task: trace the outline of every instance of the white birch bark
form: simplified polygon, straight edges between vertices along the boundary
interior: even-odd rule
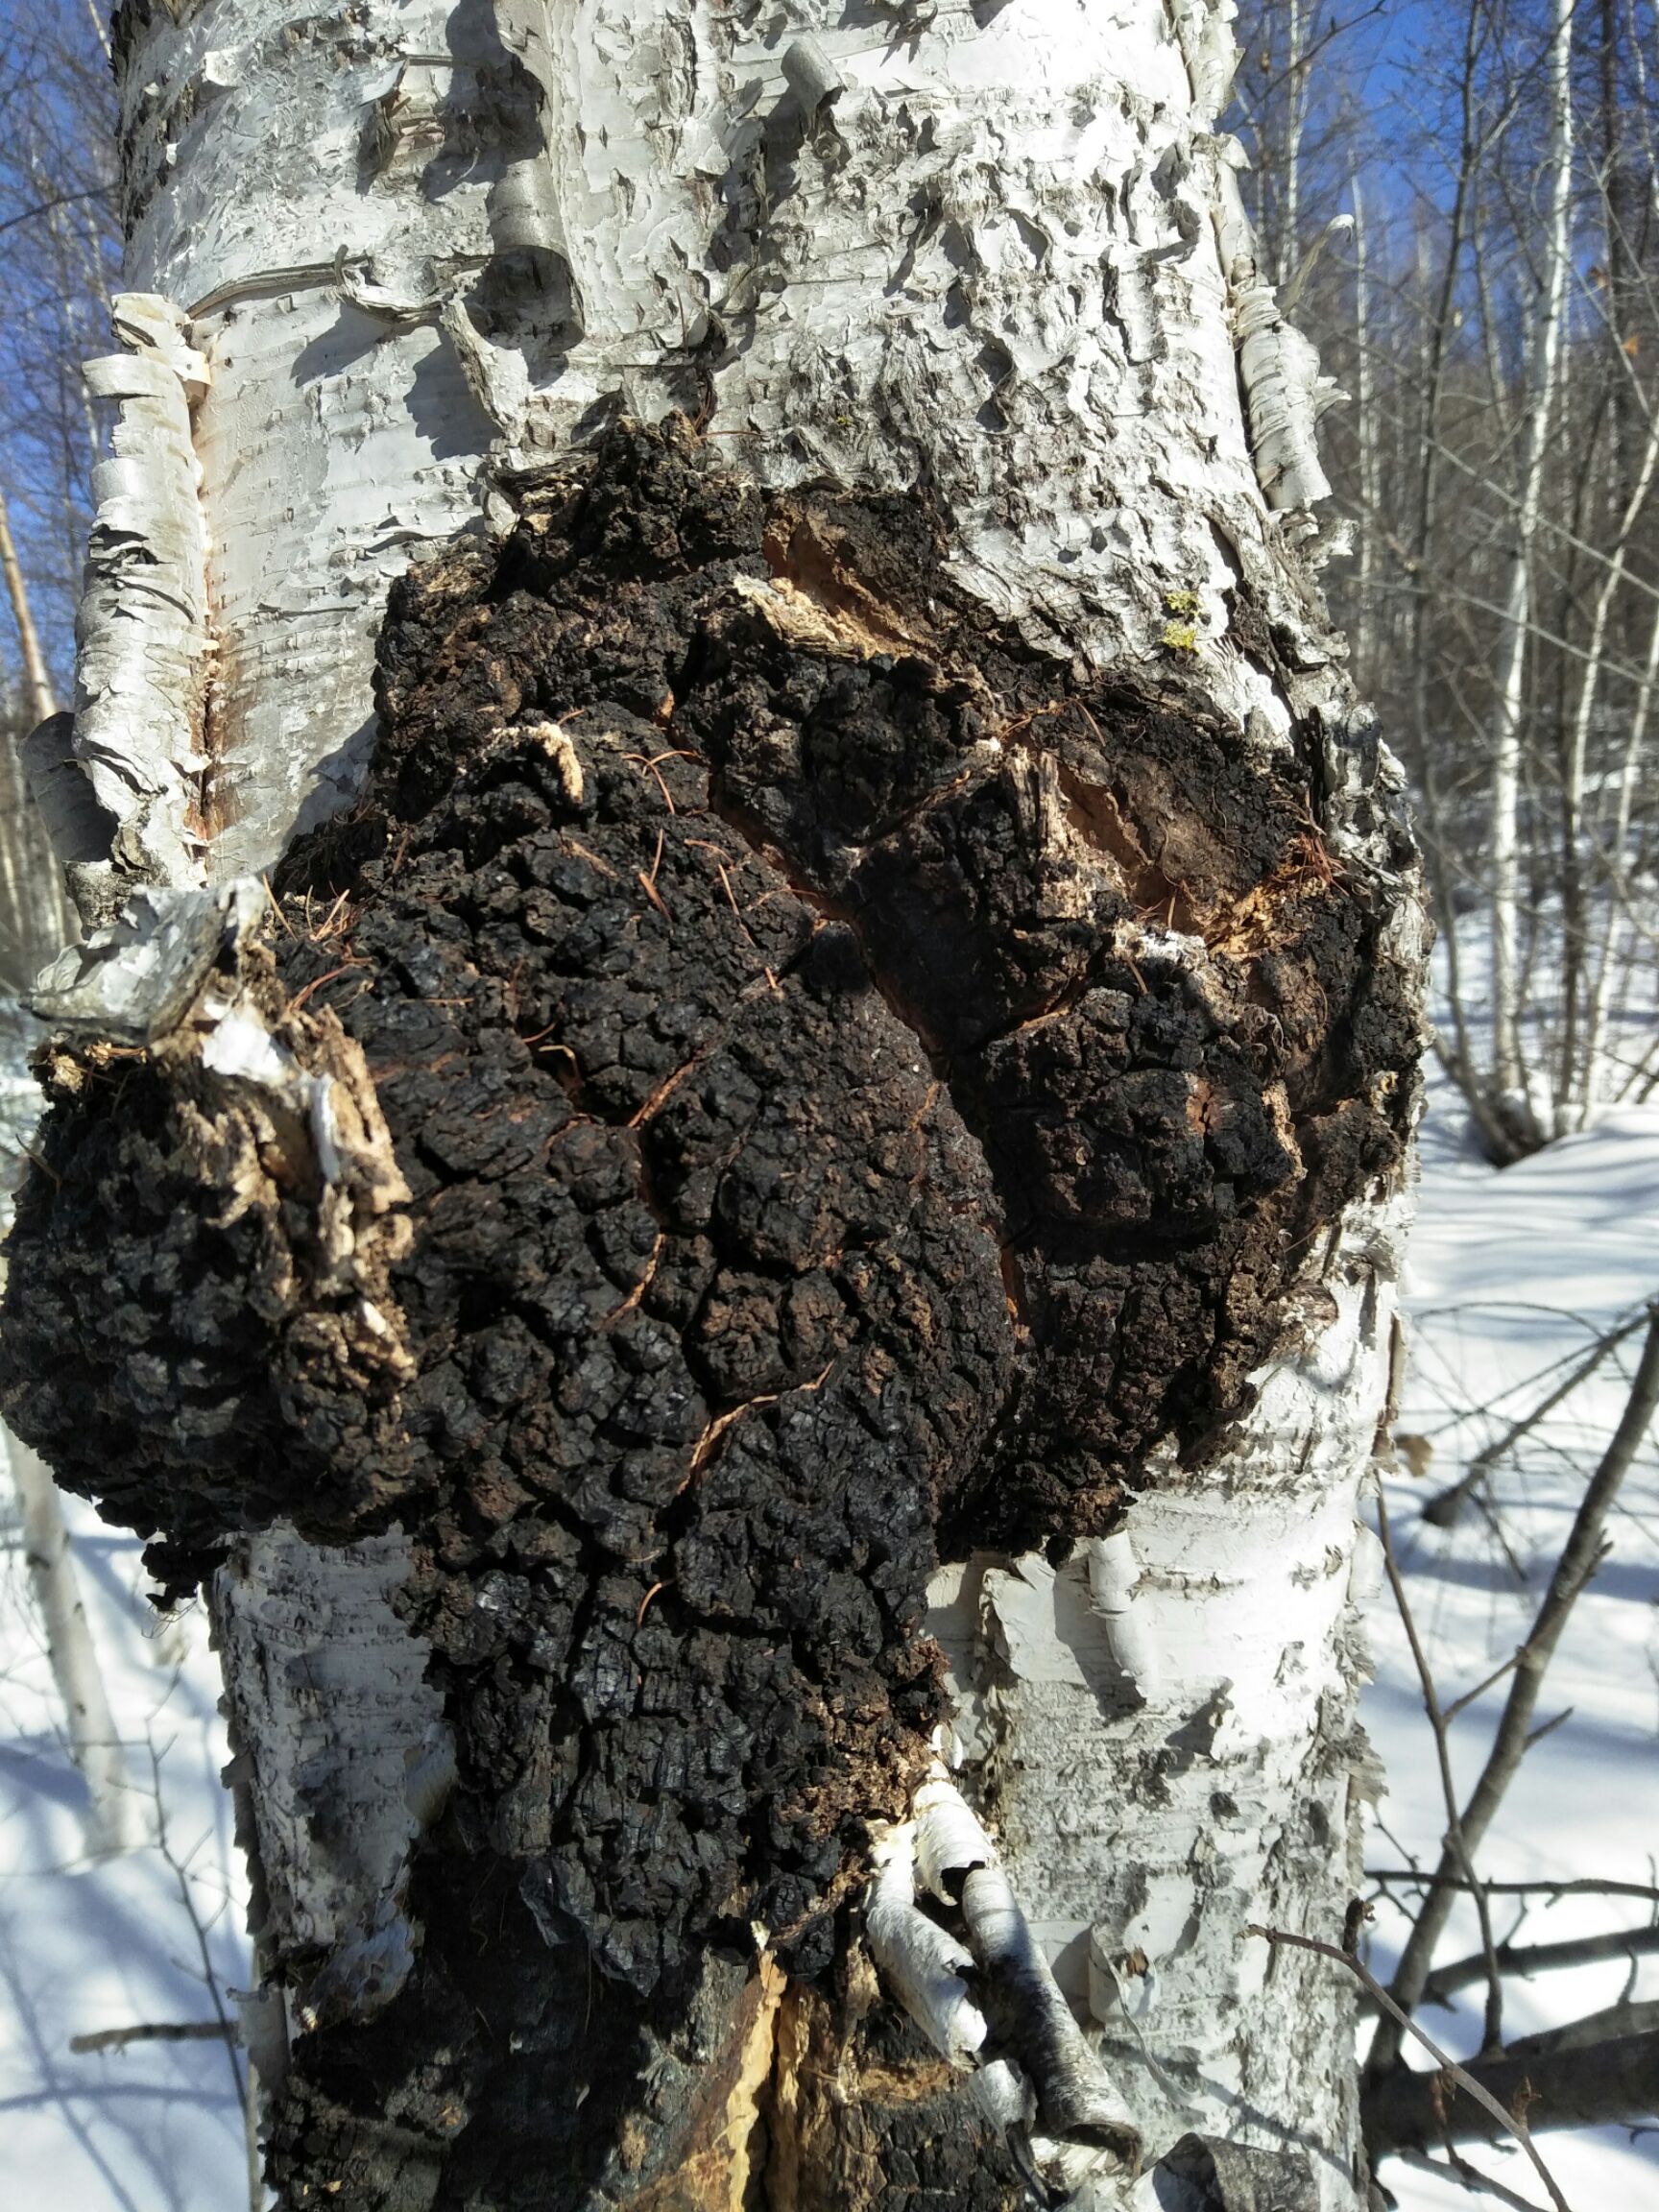
[[[1525,671],[1532,611],[1533,549],[1541,505],[1550,430],[1561,375],[1570,262],[1574,132],[1571,78],[1573,0],[1554,0],[1550,49],[1551,112],[1543,279],[1530,336],[1530,386],[1497,665],[1491,799],[1493,1076],[1500,1105],[1523,1136],[1535,1129],[1536,1112],[1528,1096],[1521,1026],[1522,980],[1519,950],[1521,867],[1519,826],[1523,751]]]
[[[21,754],[0,765],[0,967],[12,990],[22,989],[47,953],[55,951],[71,933],[63,886],[26,798],[26,770]],[[56,697],[33,616],[31,597],[12,533],[5,499],[0,495],[0,559],[18,634],[27,710],[36,727],[57,714]]]
[[[1355,290],[1355,419],[1362,520],[1357,537],[1355,620],[1352,640],[1356,664],[1362,682],[1370,679],[1376,646],[1376,613],[1374,602],[1377,536],[1381,528],[1381,475],[1375,385],[1367,219],[1358,174],[1355,172],[1350,183],[1353,222]]]
[[[1285,64],[1286,115],[1283,145],[1274,150],[1275,165],[1280,169],[1282,212],[1279,267],[1276,276],[1279,285],[1289,285],[1300,257],[1302,141],[1305,132],[1308,100],[1307,25],[1301,0],[1286,0],[1285,14],[1286,34]]]
[[[75,749],[113,827],[92,888],[158,882],[163,917],[197,886],[269,867],[294,830],[349,797],[370,741],[372,648],[389,579],[463,526],[489,527],[499,474],[626,410],[703,409],[729,462],[774,487],[827,473],[867,488],[928,482],[954,522],[956,580],[1039,646],[1106,665],[1190,655],[1217,714],[1254,745],[1283,746],[1294,717],[1350,711],[1329,655],[1286,580],[1285,542],[1312,536],[1318,370],[1257,267],[1227,145],[1212,133],[1232,67],[1228,10],[1214,0],[1064,0],[850,12],[829,0],[364,0],[300,12],[289,0],[176,0],[127,31],[124,103],[132,287],[156,366],[105,373],[125,406],[119,499],[129,531],[177,567],[178,589],[152,619],[99,512],[90,603],[117,607],[164,651],[168,700],[119,751],[111,665],[91,622]],[[1354,1799],[1369,1773],[1351,1713],[1358,1664],[1349,1612],[1358,1490],[1383,1402],[1398,1199],[1383,1197],[1309,1255],[1293,1333],[1222,1461],[1192,1477],[1163,1461],[1115,1545],[1068,1563],[986,1558],[942,1581],[935,1619],[960,1695],[949,1756],[995,1829],[1006,1876],[1154,2151],[1194,2120],[1247,2141],[1312,2144],[1321,2204],[1358,2203],[1347,1990],[1240,1936],[1247,1918],[1324,1928],[1348,1881]],[[215,1598],[273,1917],[396,1983],[396,1866],[420,1815],[398,1805],[395,1768],[429,1738],[416,1647],[388,1624],[389,1552],[342,1563],[276,1531],[245,1548]],[[269,1685],[345,1643],[352,1684],[328,1710],[326,1760]],[[313,1838],[323,1808],[386,1842],[350,1898]],[[1230,642],[1228,592],[1242,580],[1283,627],[1281,674]],[[537,146],[501,125],[498,73],[517,57],[541,91]],[[1102,2169],[1077,2178],[1105,2206],[1128,2185]],[[772,171],[783,136],[801,139],[787,194]]]
[[[28,819],[16,762],[9,762],[0,782],[7,798],[7,819],[0,827],[0,898],[5,936],[20,960],[19,985],[48,948],[54,950],[70,934],[62,887],[55,871],[43,863],[36,826]],[[0,493],[0,563],[15,624],[23,670],[25,701],[32,723],[37,726],[58,713],[56,695],[34,616],[31,594],[12,531],[8,504]]]
[[[1360,1869],[1348,1856],[1358,1800],[1381,1786],[1353,1719],[1353,1695],[1369,1666],[1353,1601],[1366,1597],[1375,1540],[1356,1537],[1358,1493],[1387,1389],[1392,1306],[1378,1285],[1394,1273],[1400,1212],[1350,1221],[1316,1291],[1305,1349],[1262,1378],[1262,1399],[1225,1461],[1191,1479],[1166,1465],[1115,1539],[1083,1548],[1057,1573],[1040,1558],[977,1560],[940,1575],[931,1625],[950,1657],[958,1708],[952,1751],[980,1780],[1016,1887],[1078,2013],[1098,2027],[1113,2075],[1152,2146],[1165,2146],[1190,2128],[1270,2146],[1296,2137],[1325,2147],[1316,2173],[1321,2205],[1356,2201],[1338,2152],[1354,2129],[1350,2048],[1323,1976],[1293,1974],[1242,1932],[1248,1923],[1301,1927],[1333,1897],[1332,1856],[1357,1887]]]
[[[93,603],[122,553],[98,546],[119,529],[180,564],[176,597],[213,607],[212,659],[177,675],[169,787],[122,800],[85,733],[76,743],[118,823],[156,815],[156,850],[117,859],[118,874],[181,882],[268,867],[292,832],[350,795],[369,741],[368,674],[386,585],[413,557],[484,513],[496,467],[566,437],[617,399],[647,419],[699,395],[693,356],[715,322],[754,332],[713,381],[730,458],[776,484],[830,469],[853,482],[907,487],[925,466],[958,518],[961,576],[1041,640],[1143,657],[1162,637],[1171,584],[1199,592],[1208,635],[1223,628],[1222,591],[1264,560],[1263,506],[1297,512],[1324,493],[1310,426],[1323,395],[1310,349],[1282,323],[1255,265],[1225,146],[1207,132],[1225,95],[1232,45],[1219,12],[1140,1],[1112,15],[1071,0],[993,11],[943,8],[908,45],[875,28],[834,29],[811,5],[716,12],[691,0],[450,7],[439,0],[312,12],[286,36],[283,0],[205,0],[152,21],[124,80],[130,288],[175,304],[204,367],[180,359],[201,484],[202,581],[173,541],[190,463],[162,493],[160,418],[116,435],[145,444],[154,511],[131,516],[107,477],[94,539]],[[802,154],[814,181],[809,217],[767,198],[767,133],[798,102],[786,64],[818,18],[835,145]],[[544,158],[527,163],[490,146],[479,84],[512,56],[543,86]],[[493,307],[479,281],[493,251],[562,273],[502,345],[476,326]],[[159,370],[96,369],[124,410],[178,408]],[[1219,656],[1225,705],[1285,717],[1269,688]],[[1241,346],[1249,421],[1239,417],[1230,316]],[[423,164],[447,163],[442,197],[422,196]],[[104,682],[96,661],[82,669],[91,703]]]

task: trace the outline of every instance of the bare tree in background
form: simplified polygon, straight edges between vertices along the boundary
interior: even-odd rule
[[[0,82],[0,260],[6,275],[6,312],[0,320],[0,445],[6,472],[0,486],[40,649],[35,668],[26,639],[21,651],[32,720],[41,720],[40,681],[56,693],[67,692],[74,613],[93,503],[91,474],[101,456],[101,425],[80,373],[85,359],[107,343],[111,278],[120,267],[109,56],[94,0],[59,0],[56,6],[13,12]],[[13,615],[19,613],[10,569],[7,578]]]
[[[1428,847],[1445,963],[1438,1035],[1487,1150],[1501,1164],[1582,1126],[1612,1102],[1647,1095],[1659,1070],[1659,898],[1644,772],[1659,644],[1655,565],[1650,101],[1655,20],[1637,0],[1573,12],[1475,0],[1402,60],[1408,21],[1366,45],[1362,12],[1326,28],[1299,107],[1282,88],[1244,107],[1263,208],[1282,221],[1293,130],[1299,235],[1276,246],[1277,264],[1308,275],[1298,307],[1355,401],[1330,439],[1336,495],[1361,525],[1362,555],[1334,587],[1360,658],[1358,675],[1407,757]],[[1242,75],[1280,87],[1298,19],[1275,3],[1250,24],[1251,45],[1273,64]],[[1381,120],[1355,92],[1384,50],[1404,88]],[[1364,255],[1331,243],[1332,219],[1358,214],[1364,198]]]
[[[1651,1073],[1654,891],[1644,771],[1655,667],[1653,486],[1659,427],[1650,400],[1651,144],[1645,108],[1653,23],[1641,9],[1501,11],[1476,5],[1438,34],[1408,70],[1415,142],[1405,116],[1368,114],[1339,66],[1300,115],[1303,231],[1281,259],[1310,273],[1298,301],[1353,402],[1330,423],[1332,476],[1359,525],[1359,558],[1333,574],[1362,671],[1412,767],[1442,929],[1441,1047],[1492,1157],[1503,1163],[1578,1127],[1613,1097],[1644,1095]],[[1538,1728],[1540,1685],[1574,1607],[1592,1583],[1612,1507],[1652,1427],[1659,1334],[1640,1308],[1536,1388],[1426,1512],[1440,1527],[1477,1511],[1490,1527],[1496,1564],[1518,1575],[1489,1483],[1539,1425],[1614,1357],[1634,1358],[1624,1418],[1601,1454],[1580,1452],[1582,1501],[1514,1655],[1454,1700],[1439,1691],[1414,1621],[1407,1555],[1389,1569],[1417,1662],[1447,1820],[1439,1864],[1379,1870],[1403,1956],[1376,2010],[1363,2101],[1368,2143],[1386,2181],[1403,2159],[1514,2202],[1529,2200],[1478,2162],[1508,2111],[1535,2130],[1634,2119],[1652,2110],[1658,2012],[1636,1994],[1636,1964],[1658,1949],[1652,1885],[1603,1880],[1591,1863],[1563,1885],[1491,1882],[1493,1841],[1515,1839],[1509,1791]],[[1504,2021],[1517,1985],[1599,1960],[1629,1961],[1630,1983],[1612,2008],[1521,2037]],[[1413,2044],[1425,2021],[1473,1988],[1480,2024],[1480,2055],[1456,2071]],[[1564,1892],[1605,1899],[1605,1929],[1553,1943],[1522,1939],[1518,1916]],[[1455,1735],[1498,1707],[1497,1745],[1472,1791],[1454,1783]],[[1254,157],[1269,181],[1279,164],[1273,109],[1251,116]],[[1483,1939],[1467,1957],[1449,1937],[1452,1908],[1473,1903]],[[1289,36],[1288,12],[1270,7],[1253,35],[1265,50]],[[1508,965],[1493,959],[1495,909],[1516,947]],[[1329,244],[1333,216],[1354,215],[1351,251]],[[1508,1082],[1494,1058],[1507,994]],[[1528,604],[1518,619],[1514,589],[1523,551]]]
[[[19,749],[30,732],[56,714],[69,673],[73,620],[101,451],[98,416],[82,379],[81,365],[108,329],[109,277],[119,263],[108,45],[96,6],[78,0],[9,26],[5,71],[0,74],[0,262],[5,277],[5,313],[0,319],[0,546],[12,650],[0,654],[6,676],[0,703],[0,992],[15,999],[74,931],[61,883],[19,767]]]

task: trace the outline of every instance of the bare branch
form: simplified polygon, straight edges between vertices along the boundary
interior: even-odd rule
[[[1438,1527],[1455,1527],[1465,1500],[1492,1469],[1518,1443],[1598,1370],[1604,1359],[1649,1319],[1646,1307],[1597,1339],[1585,1356],[1551,1392],[1494,1441],[1478,1453],[1459,1480],[1439,1493],[1421,1507],[1422,1518]]]
[[[1379,1527],[1388,1580],[1407,1638],[1434,1743],[1443,1802],[1446,1811],[1448,1845],[1475,1904],[1481,1937],[1483,1965],[1488,1988],[1484,2038],[1485,2048],[1497,2046],[1502,2028],[1502,1980],[1494,1944],[1488,1901],[1475,1870],[1462,1827],[1451,1760],[1447,1719],[1441,1711],[1436,1687],[1411,1611],[1394,1548],[1385,1500],[1380,1488],[1377,1500]]]
[[[1515,2128],[1509,2114],[1523,2113],[1528,2131],[1630,2122],[1649,2117],[1659,2101],[1659,2029],[1541,2053],[1517,2048],[1474,2060],[1445,2076],[1400,2067],[1373,2086],[1364,2099],[1365,2128],[1374,2157],[1405,2149],[1426,2152],[1445,2142],[1495,2141]]]
[[[207,1926],[204,1923],[190,1878],[188,1860],[180,1860],[171,1841],[160,1778],[160,1758],[152,1736],[148,1744],[156,1812],[156,1845],[173,1877],[179,1898],[190,1924],[201,1962],[202,1978],[213,2007],[240,2106],[246,2120],[250,2100],[250,2086],[237,2060],[238,2031],[225,2001],[209,1945]]]
[[[1553,1899],[1570,1895],[1620,1896],[1659,1902],[1659,1886],[1586,1877],[1582,1878],[1481,1881],[1480,1887],[1490,1895],[1544,1895]],[[1444,1886],[1455,1890],[1466,1887],[1458,1877],[1404,1868],[1400,1869],[1365,1869],[1365,1879],[1382,1886],[1431,1887]]]
[[[1649,1307],[1647,1340],[1621,1421],[1589,1485],[1527,1639],[1518,1655],[1510,1690],[1485,1767],[1460,1817],[1455,1838],[1451,1833],[1395,1975],[1391,1990],[1399,2009],[1407,2014],[1420,2002],[1455,1894],[1472,1886],[1466,1866],[1490,1826],[1525,1754],[1545,1675],[1575,1602],[1602,1561],[1606,1520],[1659,1405],[1659,1304]],[[1401,2036],[1392,2009],[1380,2025],[1365,2069],[1368,2089],[1400,2061]]]
[[[1454,2179],[1466,2189],[1489,2195],[1517,2212],[1538,2212],[1533,2202],[1473,2165],[1448,2144],[1445,2158],[1438,2159],[1417,2152],[1402,2151],[1392,2154],[1415,2169]]]
[[[1449,1723],[1475,1703],[1508,1674],[1516,1664],[1518,1653],[1512,1653],[1479,1682],[1444,1708],[1444,1719]]]
[[[183,2023],[145,2023],[77,2034],[71,2038],[69,2048],[73,2054],[83,2055],[122,2048],[137,2043],[153,2041],[234,2041],[234,2030],[226,2022],[214,2020]]]
[[[1525,1979],[1535,1974],[1659,1954],[1659,1926],[1650,1925],[1531,1946],[1500,1945],[1495,1955],[1497,1968],[1506,1976]],[[1481,1978],[1488,1969],[1487,1957],[1476,1954],[1433,1971],[1425,1986],[1422,2001],[1446,2007],[1455,1991]]]
[[[52,195],[0,221],[0,234],[63,206],[97,200],[108,201],[112,189],[105,184],[91,189]]]
[[[1406,2013],[1353,1952],[1315,1938],[1250,1924],[1244,1932],[1277,1945],[1285,1945],[1314,1953],[1346,1967],[1380,2009],[1424,2047],[1443,2069],[1439,2075],[1417,2075],[1403,2067],[1396,2071],[1407,2080],[1428,2082],[1455,2081],[1497,2126],[1498,2133],[1514,2136],[1541,2179],[1557,2212],[1572,2210],[1532,2142],[1526,2115],[1504,2107],[1475,2076],[1453,2059]],[[1368,2145],[1371,2140],[1368,2103],[1363,2108]],[[1372,2144],[1374,2157],[1383,2153]]]
[[[1626,2038],[1659,2033],[1659,2000],[1631,2002],[1622,1999],[1612,2006],[1566,2024],[1517,2038],[1508,2048],[1512,2056],[1528,2059],[1547,2057],[1567,2050],[1581,2050]]]

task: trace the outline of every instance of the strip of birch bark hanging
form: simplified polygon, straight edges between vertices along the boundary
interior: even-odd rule
[[[878,1847],[878,1869],[867,1907],[866,1933],[875,1960],[907,2011],[950,2063],[959,2068],[979,2065],[981,2052],[997,2054],[974,2085],[981,2104],[1002,2126],[1017,2125],[1035,2106],[1034,2133],[1095,2150],[1109,2169],[1134,2176],[1142,2157],[1141,2132],[1078,2026],[1009,1883],[993,1842],[952,1781],[938,1767],[917,1794],[913,1820]],[[916,1876],[928,1892],[962,1914],[968,1938],[966,1950],[916,1905]]]
[[[86,920],[106,921],[134,884],[192,885],[201,883],[205,838],[198,803],[205,761],[203,733],[206,673],[211,647],[207,610],[205,533],[199,493],[202,473],[192,445],[190,409],[207,388],[207,364],[186,341],[181,313],[157,294],[126,293],[114,299],[111,318],[125,350],[87,362],[84,375],[92,397],[116,403],[110,457],[95,466],[92,480],[96,501],[78,620],[77,701],[73,751],[112,828],[108,859],[74,865],[70,884]]]
[[[1285,320],[1273,288],[1260,274],[1254,239],[1233,168],[1217,156],[1216,229],[1222,268],[1232,294],[1232,319],[1258,476],[1268,506],[1280,514],[1310,510],[1330,495],[1331,488],[1318,457],[1316,431],[1318,416],[1340,397],[1333,381],[1321,375],[1317,354],[1307,339]]]
[[[865,1936],[871,1954],[901,2004],[950,2065],[964,2072],[975,2067],[988,2032],[986,2020],[972,1997],[967,1979],[974,1966],[972,1955],[953,1936],[917,1907],[915,1886],[915,1825],[907,1822],[878,1842],[873,1855],[877,1868],[865,1908]]]

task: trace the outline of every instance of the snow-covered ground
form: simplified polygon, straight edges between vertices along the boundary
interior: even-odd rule
[[[1411,1357],[1399,1430],[1434,1447],[1421,1477],[1401,1466],[1385,1493],[1409,1600],[1446,1705],[1491,1674],[1523,1640],[1587,1480],[1622,1412],[1642,1339],[1638,1330],[1493,1472],[1490,1518],[1469,1509],[1454,1531],[1427,1525],[1420,1507],[1563,1380],[1599,1337],[1659,1292],[1659,1108],[1629,1108],[1499,1175],[1468,1147],[1454,1096],[1436,1085],[1424,1133],[1419,1211],[1406,1283]],[[1571,1716],[1530,1750],[1479,1863],[1487,1879],[1514,1882],[1579,1877],[1659,1885],[1659,1447],[1650,1436],[1628,1478],[1609,1528],[1613,1553],[1578,1603],[1547,1680],[1537,1723]],[[1390,1778],[1367,1852],[1372,1867],[1434,1864],[1446,1820],[1432,1743],[1404,1630],[1385,1588],[1377,1600],[1372,1635],[1379,1667],[1363,1714]],[[1659,2134],[1631,2142],[1622,2128],[1542,2136],[1538,2144],[1575,2212],[1618,2212],[1659,2203]],[[1631,1979],[1624,1961],[1506,1984],[1505,2038],[1558,2025],[1618,2002]],[[1494,1936],[1531,1944],[1636,1926],[1659,1912],[1634,1898],[1493,1899]],[[1479,1771],[1506,1689],[1502,1682],[1453,1723],[1454,1765],[1463,1797]],[[1427,2009],[1424,2027],[1458,2057],[1479,2046],[1484,1984],[1463,1990],[1456,2010]],[[1382,2177],[1410,2212],[1476,2203],[1461,2188],[1392,2162]],[[1523,2197],[1540,2202],[1543,2191],[1517,2152],[1479,2152],[1489,2171]],[[1382,1906],[1373,1927],[1372,1967],[1385,1978],[1406,1931],[1398,1914]],[[1479,1950],[1474,1911],[1456,1912],[1439,1957],[1446,1961]],[[1633,1996],[1659,1998],[1659,1959],[1638,1964]]]
[[[29,2212],[234,2212],[249,2201],[243,2120],[230,2055],[220,2042],[148,2042],[94,2056],[70,2053],[71,2035],[144,2023],[212,2020],[203,1945],[223,2003],[249,1976],[211,1656],[200,1614],[159,1629],[143,1604],[137,1551],[70,1500],[80,1573],[137,1790],[154,1803],[153,1757],[158,1765],[168,1843],[99,1866],[84,1857],[82,1789],[66,1752],[12,1519],[0,1507],[0,2084],[5,2203]],[[1632,1338],[1498,1470],[1491,1492],[1507,1556],[1479,1512],[1451,1533],[1422,1524],[1420,1503],[1553,1384],[1596,1337],[1659,1289],[1659,1109],[1625,1112],[1500,1177],[1463,1147],[1455,1103],[1437,1090],[1425,1136],[1420,1211],[1408,1279],[1413,1361],[1400,1428],[1433,1444],[1427,1473],[1391,1479],[1387,1493],[1417,1618],[1448,1700],[1480,1681],[1519,1642],[1590,1466],[1616,1422],[1639,1339]],[[1541,1719],[1574,1710],[1530,1754],[1482,1864],[1506,1880],[1583,1876],[1659,1883],[1659,1451],[1648,1443],[1613,1522],[1614,1553],[1580,1605],[1549,1680]],[[1433,1862],[1444,1822],[1433,1758],[1406,1644],[1384,1590],[1372,1631],[1380,1667],[1365,1717],[1391,1773],[1368,1862],[1377,1867]],[[1659,2142],[1610,2131],[1542,2142],[1575,2212],[1659,2204]],[[1616,1964],[1510,1986],[1505,2032],[1521,2033],[1613,2004],[1628,1978]],[[1647,1915],[1635,1900],[1535,1899],[1523,1941],[1634,1925]],[[1395,2163],[1384,2176],[1409,2212],[1437,2212],[1474,2200]],[[1455,1724],[1455,1764],[1466,1788],[1484,1752],[1501,1688]],[[1426,2014],[1431,2032],[1461,2054],[1479,2042],[1480,1990],[1455,2011]],[[1403,1926],[1384,1907],[1373,1927],[1373,1961],[1385,1972]],[[1482,2153],[1512,2190],[1541,2196],[1515,2154]],[[1477,1948],[1472,1915],[1455,1918],[1443,1957]],[[1659,1960],[1642,1965],[1636,1994],[1659,1997]],[[1507,1935],[1519,1912],[1503,1900],[1497,1931]]]
[[[70,1759],[23,1558],[14,1504],[0,1474],[0,2200],[21,2212],[237,2212],[250,2201],[238,2056],[222,2041],[149,2041],[84,2056],[70,2051],[72,2036],[137,2025],[214,2021],[217,2002],[234,2017],[229,1989],[249,1984],[244,1908],[228,1797],[218,1777],[228,1755],[216,1705],[216,1671],[200,1613],[162,1624],[145,1601],[137,1544],[100,1525],[90,1508],[65,1499],[82,1593],[104,1665],[115,1721],[154,1844],[99,1864],[86,1857],[85,1793]]]

